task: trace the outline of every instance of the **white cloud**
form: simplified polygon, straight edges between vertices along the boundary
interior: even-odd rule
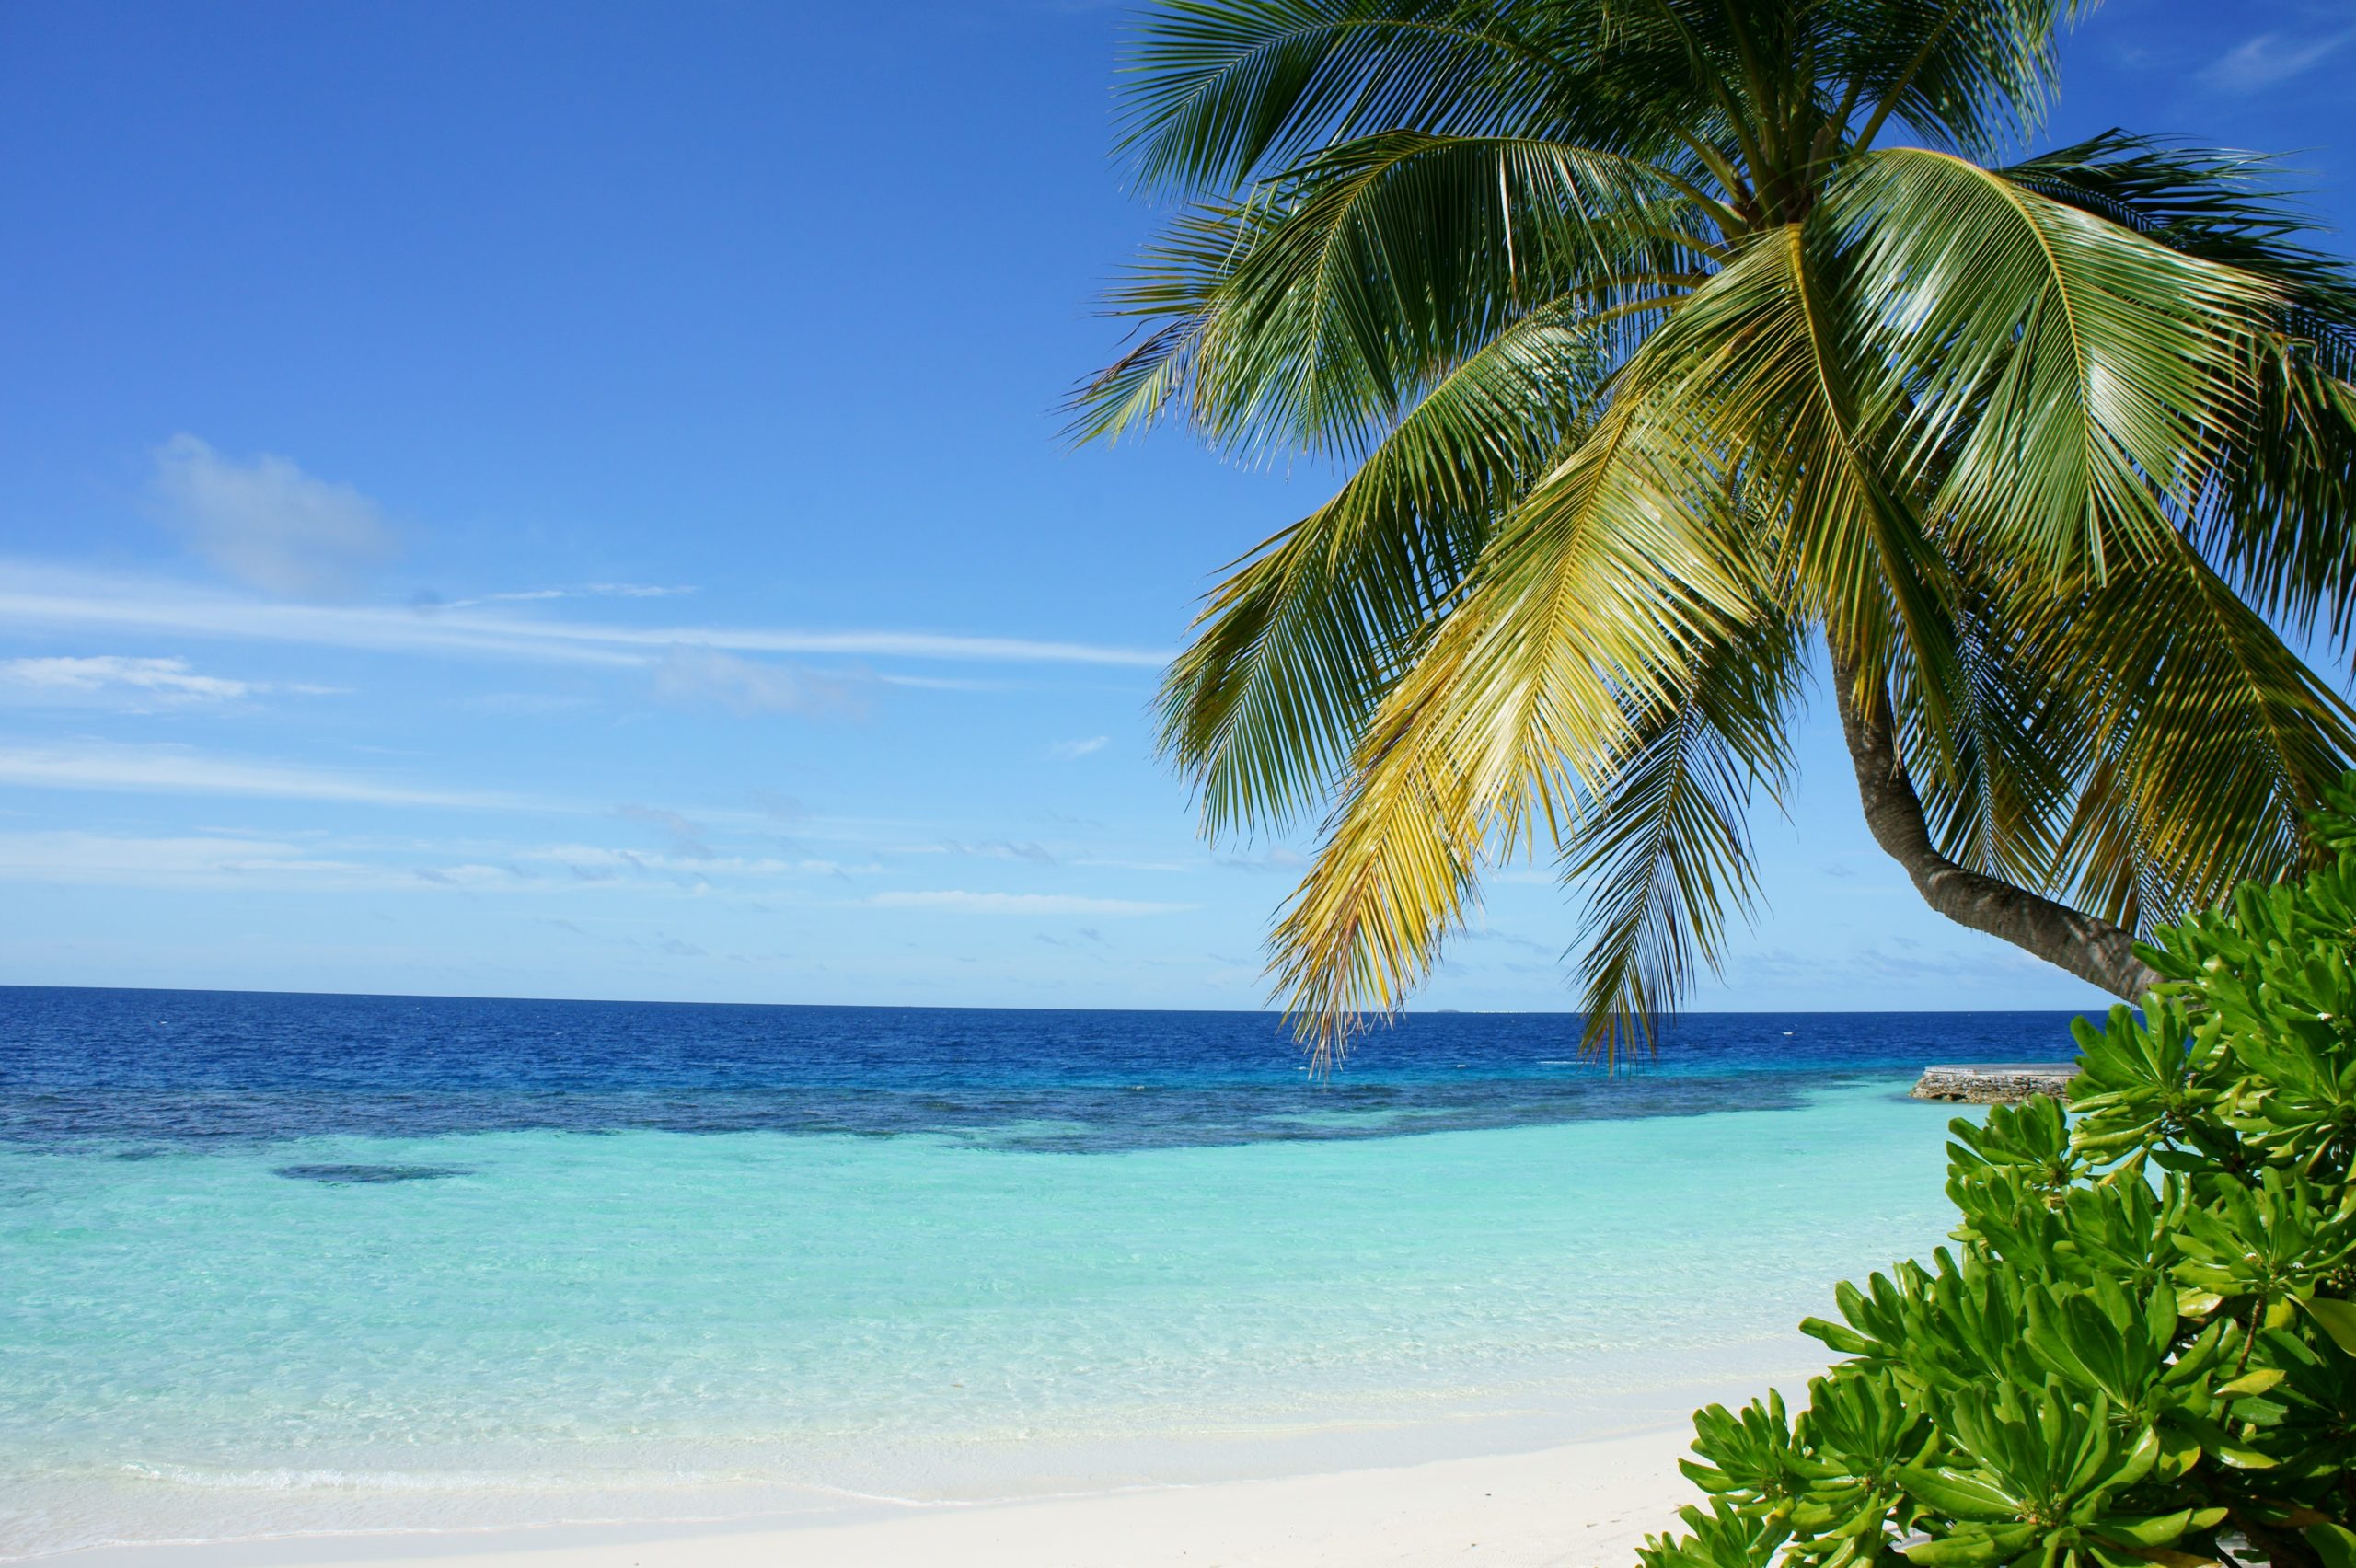
[[[1259,856],[1226,855],[1215,857],[1216,864],[1229,869],[1257,872],[1296,873],[1309,863],[1307,857],[1287,847],[1279,845],[1272,847]]]
[[[472,892],[520,893],[579,889],[583,883],[530,880],[510,867],[470,862],[422,865],[338,858],[310,845],[205,830],[180,836],[116,836],[78,831],[0,834],[0,882],[27,882],[170,889],[234,887],[256,891],[309,891],[422,893],[441,889]]]
[[[566,591],[561,589],[535,590],[484,594],[463,599],[432,603],[422,607],[462,608],[490,603],[522,603],[560,599],[568,596]]]
[[[987,915],[1088,915],[1112,917],[1147,916],[1183,912],[1197,906],[1193,905],[1108,899],[1058,894],[1035,894],[944,890],[876,893],[866,901],[871,905],[883,908],[926,909]]]
[[[1109,736],[1099,735],[1091,738],[1061,741],[1052,744],[1048,749],[1050,755],[1062,760],[1073,760],[1089,755],[1103,748],[1109,742]]]
[[[995,680],[957,677],[927,676],[900,674],[881,674],[876,678],[884,685],[924,690],[975,692],[1008,690],[1006,683]]]
[[[2200,79],[2211,86],[2233,93],[2253,92],[2304,74],[2356,39],[2356,29],[2316,39],[2294,39],[2272,31],[2257,35],[2216,60],[2200,73]]]
[[[614,813],[617,817],[653,824],[668,836],[677,854],[691,860],[711,861],[715,857],[702,827],[677,813],[637,803],[629,803],[615,807]]]
[[[835,631],[710,628],[645,628],[550,621],[502,624],[502,633],[623,645],[659,646],[687,643],[737,651],[864,656],[893,656],[973,662],[1057,663],[1159,667],[1167,662],[1167,654],[1152,651],[1033,640],[895,631]]]
[[[422,866],[356,859],[323,851],[320,846],[205,830],[183,836],[117,836],[78,831],[0,834],[0,881],[78,883],[170,889],[235,887],[260,891],[419,892],[440,888],[471,891],[525,891],[532,887],[508,868],[474,863]]]
[[[312,605],[197,589],[185,584],[66,571],[19,561],[0,561],[0,618],[17,626],[98,627],[244,640],[279,641],[382,651],[560,661],[615,666],[651,666],[674,646],[736,652],[905,658],[972,663],[1055,663],[1148,668],[1167,663],[1161,651],[1080,643],[899,631],[834,631],[703,627],[643,628],[494,614],[426,604],[414,608]]]
[[[713,704],[742,715],[791,714],[808,716],[856,715],[863,710],[874,678],[863,672],[830,672],[746,659],[710,648],[683,646],[668,648],[653,667],[653,691],[663,701],[687,706]]]
[[[350,803],[482,810],[562,810],[549,803],[501,793],[436,790],[308,767],[212,756],[181,746],[87,744],[56,747],[0,745],[0,786],[229,795]]]
[[[186,702],[225,701],[246,698],[260,689],[253,683],[196,674],[184,659],[111,656],[21,658],[0,661],[0,691],[40,700],[73,700],[129,691],[168,701]]]
[[[338,597],[351,593],[363,572],[391,559],[398,543],[374,502],[350,486],[315,478],[288,459],[265,454],[245,463],[225,457],[194,435],[181,433],[155,450],[155,488],[167,521],[185,536],[195,552],[243,582],[273,594],[295,597]]]
[[[939,845],[923,847],[917,852],[936,852],[968,857],[1009,860],[1019,860],[1046,866],[1058,865],[1059,858],[1052,851],[1036,842],[1004,839],[969,842],[945,838]]]
[[[130,837],[69,831],[0,835],[0,878],[21,881],[90,882],[146,886],[249,884],[258,882],[344,887],[371,884],[386,879],[381,869],[354,861],[322,858],[311,847],[290,843],[213,836]]]
[[[21,563],[0,562],[0,619],[17,627],[96,628],[250,641],[273,641],[391,652],[496,657],[635,668],[650,663],[648,656],[579,643],[517,637],[497,624],[483,626],[470,617],[355,605],[325,606],[266,600],[169,583],[61,571]]]
[[[577,844],[569,844],[506,850],[507,858],[520,862],[556,866],[574,881],[601,882],[633,875],[655,875],[672,879],[690,878],[709,880],[722,878],[769,879],[802,876],[835,876],[878,874],[884,869],[880,863],[847,864],[836,860],[718,854],[704,846],[675,846],[676,853],[649,852]],[[652,813],[657,820],[674,813]],[[625,810],[615,814],[635,815]]]
[[[77,882],[167,888],[196,885],[278,890],[325,889],[419,893],[445,888],[489,894],[585,896],[698,894],[715,882],[754,885],[766,898],[791,897],[814,879],[836,880],[881,873],[883,866],[818,859],[647,853],[582,844],[531,846],[337,836],[298,839],[202,826],[186,834],[118,835],[78,830],[0,832],[0,882]]]
[[[282,693],[304,696],[341,695],[346,688],[305,683],[256,682],[198,673],[182,658],[99,655],[33,657],[0,660],[0,703],[40,706],[105,706],[141,710],[233,702],[261,695]]]
[[[460,705],[470,711],[505,717],[544,717],[579,712],[593,706],[592,699],[579,693],[490,692],[463,698]]]
[[[679,596],[698,592],[694,586],[669,586],[605,582],[570,586],[482,594],[463,599],[450,601],[440,607],[454,609],[491,603],[518,603],[541,602],[584,596],[606,596],[641,599]]]

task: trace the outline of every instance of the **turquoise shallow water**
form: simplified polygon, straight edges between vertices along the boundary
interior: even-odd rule
[[[513,1126],[399,1136],[328,1127],[283,1136],[29,1136],[0,1142],[0,1555],[36,1555],[105,1540],[213,1538],[268,1532],[775,1514],[1310,1468],[1551,1442],[1666,1421],[1697,1401],[1819,1364],[1793,1324],[1827,1305],[1831,1283],[1934,1246],[1950,1222],[1940,1186],[1946,1111],[1904,1100],[1908,1072],[1870,1065],[1759,1093],[1774,1108],[1537,1121],[1405,1136],[1303,1136],[1064,1147],[1094,1113],[1001,1118],[994,1136]],[[48,1078],[17,1103],[61,1104]]]

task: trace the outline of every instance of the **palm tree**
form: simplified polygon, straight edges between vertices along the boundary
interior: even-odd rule
[[[1133,54],[1124,144],[1145,187],[1185,201],[1114,302],[1147,335],[1074,397],[1076,433],[1107,439],[1173,415],[1230,455],[1322,458],[1347,470],[1332,500],[1233,566],[1164,681],[1165,745],[1196,785],[1207,833],[1269,831],[1324,810],[1322,844],[1271,940],[1279,987],[1321,1052],[1413,987],[1466,917],[1484,864],[1546,848],[1587,901],[1581,933],[1589,1042],[1608,1051],[1642,1037],[1721,951],[1727,917],[1757,910],[1747,813],[1790,784],[1790,735],[1819,638],[1869,828],[1934,908],[2131,1000],[2153,979],[2131,948],[2139,931],[2307,858],[2306,812],[2356,750],[2356,715],[2284,640],[2347,630],[2356,564],[2356,289],[2271,188],[2263,161],[2119,133],[2004,165],[2036,131],[2073,0],[1161,0]]]

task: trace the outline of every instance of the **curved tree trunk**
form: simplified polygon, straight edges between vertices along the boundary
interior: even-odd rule
[[[1868,826],[1877,843],[1904,868],[1923,898],[1936,912],[1962,925],[1997,937],[2130,1002],[2138,1002],[2159,976],[2134,955],[2132,934],[2112,923],[1964,867],[1942,855],[1934,846],[1919,797],[1897,753],[1890,707],[1885,688],[1873,684],[1861,696],[1855,669],[1834,650],[1832,659],[1835,695]]]

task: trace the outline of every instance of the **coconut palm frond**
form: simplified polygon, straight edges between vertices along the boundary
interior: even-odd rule
[[[2130,934],[2306,857],[2305,809],[2356,751],[2356,720],[2269,620],[2356,636],[2356,288],[2256,160],[2113,133],[1999,168],[1996,154],[2040,121],[2072,0],[1162,0],[1136,54],[1125,146],[1148,183],[1197,198],[1115,301],[1150,333],[1076,401],[1080,433],[1110,437],[1172,415],[1230,455],[1319,454],[1351,469],[1335,498],[1231,571],[1163,688],[1164,744],[1198,785],[1212,834],[1281,824],[1330,799],[1325,841],[1276,927],[1271,971],[1303,1034],[1321,1051],[1421,981],[1473,905],[1484,863],[1547,845],[1588,902],[1581,958],[1596,1040],[1616,1051],[1715,963],[1728,922],[1755,907],[1745,811],[1783,784],[1801,640],[1823,635],[1872,831],[1936,908],[2131,999],[2145,983]]]
[[[1320,155],[1253,202],[1192,213],[1114,299],[1123,312],[1176,318],[1074,398],[1080,433],[1111,435],[1143,423],[1182,398],[1192,427],[1207,441],[1248,459],[1276,450],[1360,457],[1426,389],[1516,319],[1565,299],[1639,317],[1645,301],[1702,277],[1711,240],[1693,204],[1641,163],[1557,143],[1400,133],[1357,140]],[[1640,340],[1639,323],[1626,321],[1623,340]]]
[[[2077,602],[2050,601],[2043,611],[2058,680],[2085,698],[2089,711],[2078,817],[2085,825],[2110,820],[2110,830],[2068,832],[2058,877],[2108,919],[2142,930],[2212,904],[2243,879],[2275,875],[2305,861],[2305,820],[2356,755],[2356,714],[2186,542],[2167,559],[2091,589]]]
[[[2320,626],[2345,644],[2356,629],[2356,348],[2342,349],[2334,341],[2279,335],[2260,345],[2258,397],[2246,440],[2226,455],[2192,519],[2191,535],[2243,595],[2304,634]]]
[[[2198,503],[2189,530],[2239,593],[2304,632],[2323,619],[2336,637],[2346,637],[2356,591],[2356,277],[2346,262],[2308,243],[2313,225],[2289,200],[2280,159],[2246,153],[2182,146],[2115,130],[2002,170],[2005,177],[2050,199],[2084,209],[2173,250],[2269,280],[2282,291],[2280,306],[2256,346],[2256,394],[2246,423],[2230,432]]]
[[[1754,798],[1762,791],[1779,804],[1794,769],[1788,731],[1804,686],[1803,623],[1787,615],[1765,614],[1699,652],[1683,686],[1632,714],[1624,749],[1600,792],[1583,803],[1560,854],[1566,885],[1585,891],[1587,907],[1579,932],[1586,1046],[1611,1062],[1623,1050],[1653,1046],[1657,1020],[1703,973],[1718,974],[1728,916],[1752,919],[1760,896],[1748,820]]]
[[[1948,580],[1953,632],[1952,684],[1933,705],[1918,688],[1925,672],[1910,659],[1893,667],[1890,694],[1902,754],[1921,763],[1912,770],[1939,852],[1969,870],[2030,886],[2050,885],[2073,802],[2073,787],[2085,746],[2086,719],[2080,695],[2054,674],[2052,659],[1998,584],[1978,578],[1965,566]]]
[[[1525,35],[1515,16],[1503,8],[1446,0],[1235,0],[1218,5],[1181,2],[1155,11],[1132,52],[1120,147],[1148,186],[1176,189],[1240,188],[1270,167],[1285,167],[1325,144],[1373,129],[1483,134],[1530,132],[1553,58]]]
[[[2075,0],[1840,0],[1819,12],[1823,39],[1818,73],[1840,86],[1853,117],[1836,122],[1861,145],[1870,145],[1888,126],[1900,126],[1933,147],[1983,160],[2019,142],[2042,121],[2056,69],[2055,33],[2083,8]]]
[[[1278,980],[1298,1026],[1323,1052],[1367,1014],[1387,1012],[1436,960],[1445,937],[1461,924],[1483,853],[1512,856],[1541,836],[1559,844],[1586,801],[1600,797],[1632,744],[1631,721],[1683,690],[1706,647],[1770,613],[1723,460],[1725,421],[1741,406],[1715,383],[1754,323],[1765,268],[1743,266],[1719,275],[1680,307],[1620,374],[1611,399],[1588,439],[1504,521],[1446,615],[1371,716],[1322,846],[1274,937]]]
[[[1911,482],[1938,474],[1927,510],[1947,519],[1975,552],[2038,560],[2062,582],[2167,554],[2177,533],[2171,505],[2189,506],[2231,431],[2246,427],[2257,398],[2253,352],[2282,293],[2267,280],[2169,249],[1952,156],[1911,149],[1867,154],[1844,171],[1824,213],[1828,227],[1842,235],[1851,328],[1876,378],[1865,402],[1900,421],[1894,467]]]
[[[1579,432],[1607,371],[1606,325],[1568,303],[1516,322],[1433,388],[1369,455],[1332,501],[1258,550],[1211,594],[1193,643],[1173,662],[1162,686],[1163,744],[1197,786],[1207,833],[1280,827],[1331,793],[1376,702],[1411,657],[1415,640],[1459,589],[1496,521]]]
[[[2339,315],[2356,311],[2356,285],[2345,261],[2305,242],[2314,225],[2292,204],[2279,157],[2230,150],[2196,147],[2114,129],[1996,170],[2006,179],[2053,201],[2085,210],[2173,250],[2275,280],[2298,296]]]

